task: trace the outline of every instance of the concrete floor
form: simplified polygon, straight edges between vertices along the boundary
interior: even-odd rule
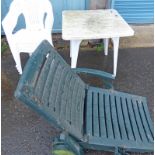
[[[2,143],[2,155],[50,155],[52,148],[52,138],[60,132],[53,127],[49,125],[48,122],[20,102],[15,99],[13,95],[15,89],[19,78],[19,76],[15,68],[15,64],[11,54],[7,53],[2,56],[2,105]],[[153,66],[154,60],[154,56],[153,48],[138,48],[134,49],[120,49],[119,55],[117,76],[114,85],[115,89],[121,91],[139,95],[148,97],[148,101],[149,109],[153,119],[153,102],[154,80],[153,76],[154,70]],[[111,72],[112,70],[112,53],[110,50],[108,57],[104,56],[103,52],[89,51],[83,51],[79,53],[78,66],[85,67],[94,68]],[[93,85],[101,87],[102,85],[100,79],[91,78],[87,76],[81,76],[84,80]],[[110,153],[91,151],[86,151],[86,155],[97,155],[110,154]],[[59,50],[61,55],[70,63],[69,52],[63,52]],[[23,54],[22,56],[22,60],[24,63],[27,59],[27,55]]]

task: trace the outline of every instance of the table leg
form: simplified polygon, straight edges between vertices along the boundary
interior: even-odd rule
[[[105,38],[104,41],[104,54],[107,55],[108,55],[108,50],[109,38]]]
[[[113,42],[114,50],[114,58],[113,71],[113,75],[115,78],[117,71],[117,66],[118,56],[119,42],[119,37],[114,37],[116,38],[112,38]]]
[[[70,43],[70,50],[71,64],[71,68],[76,68],[78,55],[79,51],[80,44],[82,40],[71,40]]]
[[[72,58],[72,45],[71,47],[72,43],[71,42],[73,41],[70,41],[70,58]]]

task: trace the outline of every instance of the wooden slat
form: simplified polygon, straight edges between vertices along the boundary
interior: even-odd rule
[[[80,118],[79,113],[79,108],[78,110],[79,106],[79,100],[81,92],[81,91],[80,87],[81,89],[80,83],[77,91],[77,97],[75,103],[74,107],[75,105],[75,122],[74,123],[76,128],[78,129],[79,127],[79,118],[80,120],[79,116]]]
[[[104,90],[95,88],[91,88],[90,91],[88,88],[87,104],[87,108],[86,106],[87,111],[86,116],[87,119],[86,132],[89,137],[89,142],[90,144],[94,144],[94,148],[97,145],[103,144],[103,146],[114,146],[123,147],[123,149],[127,148],[128,152],[131,148],[131,150],[146,148],[150,149],[153,145],[152,137],[151,137],[149,141],[145,138],[147,133],[147,136],[151,136],[151,131],[147,119],[143,105],[143,104],[137,106],[136,100],[141,101],[145,98],[139,97],[141,96],[132,95],[125,93],[118,92],[110,90]],[[145,130],[144,134],[143,132],[143,137],[141,138],[142,131],[140,130]],[[108,133],[108,135],[106,135],[106,130]],[[141,122],[141,126],[139,125]],[[93,126],[92,130],[91,126]],[[92,103],[93,100],[93,105]],[[138,107],[141,106],[140,108]],[[101,124],[102,121],[102,126]]]
[[[112,124],[111,118],[110,107],[109,98],[109,94],[107,93],[105,93],[105,109],[106,121],[106,125],[107,131],[108,135],[107,133],[108,138],[114,139],[113,129]]]
[[[61,73],[58,87],[57,92],[55,103],[55,106],[58,114],[60,115],[60,114],[61,108],[60,110],[61,106],[61,100],[64,87],[64,83],[67,72],[68,74],[68,69],[67,68],[63,68],[62,72]],[[58,117],[60,117],[59,115]]]
[[[65,120],[66,115],[66,111],[67,99],[68,93],[69,89],[68,91],[69,86],[69,82],[71,78],[71,72],[69,72],[66,77],[66,79],[64,85],[65,85],[64,88],[62,96],[61,105],[60,118],[63,120],[61,121]]]
[[[67,99],[66,112],[66,119],[71,126],[72,121],[71,123],[71,116],[70,118],[71,115],[70,114],[72,110],[72,100],[73,92],[76,80],[73,76],[70,82],[70,85]]]
[[[34,92],[36,96],[38,96],[41,100],[41,96],[42,97],[45,84],[47,77],[48,76],[44,76],[49,74],[49,70],[51,62],[52,56],[50,56],[46,61],[42,69],[41,68],[41,72],[37,82],[36,85]]]
[[[141,139],[138,126],[137,125],[134,115],[134,112],[132,107],[131,98],[127,98],[127,105],[129,113],[129,115],[131,122],[134,133],[135,140],[137,141],[141,141]]]
[[[86,116],[86,124],[87,122],[86,128],[86,132],[88,135],[92,135],[92,108],[93,100],[92,95],[92,91],[88,91],[87,98],[87,106],[86,107],[87,111]]]
[[[154,138],[153,130],[153,126],[151,118],[149,112],[146,100],[147,99],[143,100],[143,105],[142,103],[145,114],[145,116],[147,120],[148,125],[152,136]]]
[[[34,93],[34,89],[36,86],[36,84],[38,80],[38,76],[40,75],[41,71],[42,70],[40,70],[42,66],[43,66],[45,61],[46,61],[46,57],[42,58],[44,57],[41,57],[37,56],[35,60],[30,60],[32,61],[31,68],[31,74],[29,75],[28,82],[28,86],[30,84],[33,89],[33,92],[31,93]],[[52,57],[52,54],[50,54],[50,57]]]
[[[28,65],[27,65],[25,73],[26,75],[22,78],[18,93],[16,92],[17,96],[22,96],[24,102],[29,105],[43,115],[53,122],[53,123],[69,133],[74,136],[80,139],[83,139],[83,128],[84,110],[85,86],[84,82],[80,78],[80,77],[73,72],[70,67],[54,49],[45,40],[45,44],[43,42],[37,50],[31,57]],[[21,93],[21,90],[24,90],[25,87],[30,92]],[[72,111],[74,112],[75,118],[74,116],[75,121],[70,123],[73,115]],[[31,71],[31,65],[35,66],[36,63],[36,67],[32,67],[34,72]],[[76,90],[74,87],[76,84]],[[47,57],[47,52],[49,54]]]
[[[43,101],[45,105],[49,107],[49,99],[52,85],[54,78],[55,73],[58,65],[58,61],[54,59],[52,60],[51,61],[49,72],[46,76],[47,76],[47,78],[43,92],[42,98],[42,102]]]
[[[79,105],[80,103],[79,107],[80,105],[80,112],[79,110],[80,114],[79,113],[80,116],[79,123],[82,128],[81,130],[83,131],[84,129],[83,130],[84,125],[83,127],[84,123],[84,106],[86,94],[86,90],[84,89],[85,87],[83,83],[79,82],[80,85],[81,83],[81,88],[84,88],[82,89],[81,90],[81,95]]]
[[[84,89],[80,89],[83,88],[83,83],[79,83],[80,86],[78,91],[78,95],[79,97],[77,99],[77,105],[76,106],[77,110],[76,115],[78,128],[79,128],[80,130],[79,125],[82,126],[83,124],[83,117],[84,103],[84,99],[85,93]]]
[[[100,129],[101,137],[105,138],[106,136],[106,128],[105,121],[104,108],[104,104],[105,104],[103,100],[103,93],[99,92],[99,113],[100,121],[99,119],[100,123]]]
[[[122,99],[122,105],[124,116],[125,123],[128,135],[128,139],[133,140],[134,140],[134,137],[131,123],[129,117],[127,106],[126,103],[127,105],[126,100],[126,98],[125,97],[121,97]]]
[[[80,88],[79,83],[79,81],[80,80],[76,81],[73,92],[72,99],[72,109],[70,114],[71,120],[71,122],[75,124],[76,119],[76,115],[74,114],[76,114],[76,110],[77,110],[75,105],[76,103],[77,96],[78,90],[79,86]],[[75,127],[76,127],[76,126],[75,125]]]
[[[59,62],[56,70],[55,75],[53,75],[54,77],[52,85],[50,94],[49,99],[49,108],[53,111],[53,115],[54,113],[57,117],[58,116],[55,104],[57,92],[59,82],[60,78],[60,76],[62,69],[62,67]]]
[[[134,112],[137,123],[140,133],[142,140],[142,141],[147,142],[147,138],[145,134],[145,133],[141,120],[138,109],[136,99],[134,98],[132,99]]]
[[[120,97],[119,96],[115,96],[116,98],[115,97],[116,103],[115,101],[116,105],[116,108],[119,121],[121,132],[121,138],[125,140],[127,140],[127,136],[125,128],[124,119],[123,121],[123,116],[122,112],[121,107]]]
[[[127,127],[125,120],[125,115],[123,109],[123,105],[122,101],[123,103],[122,99],[122,95],[120,98],[120,106],[122,113],[123,122],[122,123],[124,124],[125,130],[127,137],[128,140],[129,138]]]
[[[149,142],[153,142],[152,134],[151,133],[148,125],[147,122],[144,111],[142,106],[142,102],[141,101],[137,103],[137,104],[139,111],[143,126],[143,127],[145,131],[146,136]]]
[[[120,130],[121,130],[119,125],[119,121],[117,115],[116,107],[115,100],[115,96],[112,94],[110,95],[111,99],[111,109],[112,117],[114,128],[115,138],[120,139],[121,139],[121,135]]]
[[[99,116],[98,105],[99,107],[98,102],[98,94],[95,92],[94,91],[93,98],[93,129],[94,133],[93,134],[95,137],[99,137],[100,135],[99,131],[100,133],[99,129],[100,131],[99,122]]]

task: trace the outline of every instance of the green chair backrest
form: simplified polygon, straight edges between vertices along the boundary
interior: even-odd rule
[[[63,130],[80,139],[84,138],[83,137],[83,131],[84,115],[83,117],[84,109],[84,105],[86,85],[80,78],[80,77],[73,72],[70,67],[63,59],[54,49],[47,41],[43,41],[41,44],[32,55],[27,64],[25,68],[16,90],[15,96],[42,114],[48,119]]]

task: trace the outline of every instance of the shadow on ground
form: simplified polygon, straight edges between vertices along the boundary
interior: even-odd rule
[[[13,95],[15,89],[18,81],[19,80],[19,76],[16,70],[14,61],[10,52],[8,52],[2,56],[2,71],[1,75],[2,79],[2,155],[50,155],[52,148],[52,137],[59,134],[59,131],[54,128],[55,127],[49,125],[48,122],[20,102],[15,99]],[[119,51],[118,70],[116,79],[114,82],[114,86],[116,90],[122,91],[147,97],[148,99],[149,109],[153,118],[153,91],[154,86],[153,75],[153,65],[154,59],[153,52],[153,48],[139,48],[135,49],[123,49]],[[106,58],[102,52],[90,51],[82,51],[79,55],[78,63],[78,67],[85,67],[98,69],[107,71],[112,72],[112,54],[111,50]],[[92,85],[102,87],[102,83],[99,79],[91,78],[87,76],[82,76],[82,79],[88,83],[91,83]],[[91,151],[86,151],[86,155],[99,155],[108,154],[110,153]],[[69,52],[65,51],[59,53],[70,63]],[[28,57],[26,54],[22,54],[22,61],[24,65]]]

